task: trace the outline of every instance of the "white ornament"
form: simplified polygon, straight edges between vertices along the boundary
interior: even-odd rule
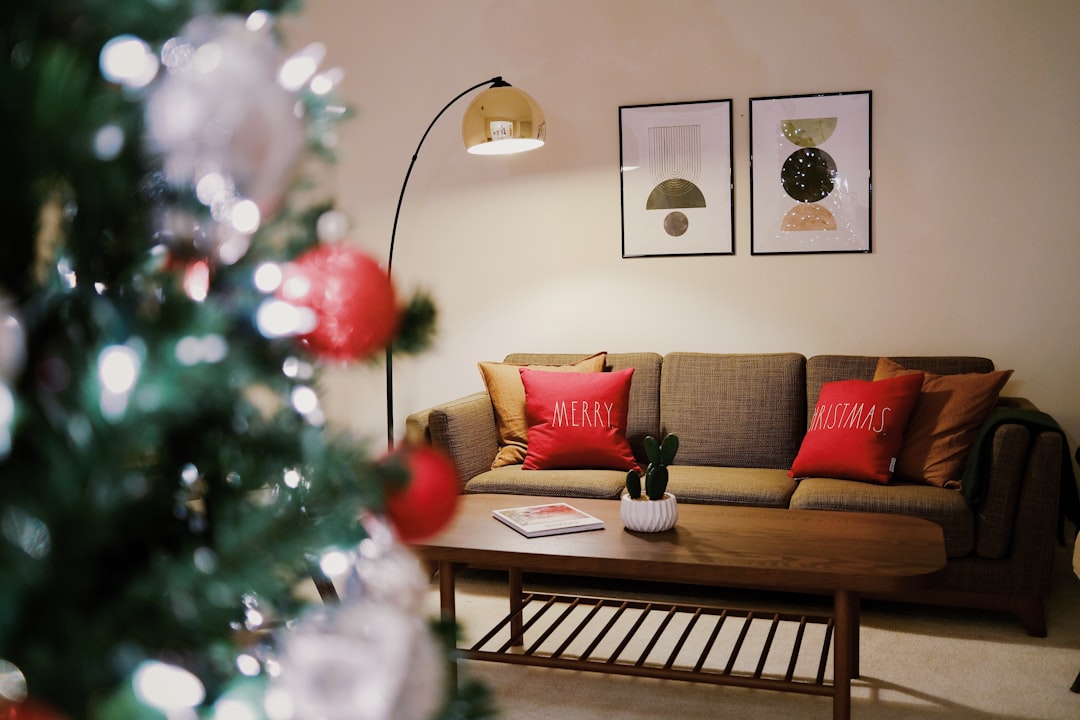
[[[355,720],[405,720],[398,712],[399,706],[416,704],[425,708],[431,706],[431,700],[413,699],[406,703],[402,697],[407,678],[421,673],[425,676],[408,682],[411,689],[417,682],[442,688],[443,678],[430,675],[442,672],[442,665],[429,659],[435,648],[423,646],[431,641],[426,628],[419,619],[398,605],[381,602],[359,602],[330,607],[302,619],[280,635],[280,685],[290,695],[297,719]],[[417,659],[423,660],[420,667],[415,664]]]
[[[188,23],[181,35],[166,42],[161,55],[168,71],[154,89],[147,105],[147,124],[151,148],[162,155],[165,175],[172,186],[195,189],[206,176],[211,176],[221,193],[204,199],[205,185],[199,195],[208,208],[249,199],[256,204],[263,219],[276,212],[288,188],[305,135],[304,124],[295,112],[296,96],[276,82],[281,60],[279,50],[267,26],[253,29],[239,16],[200,16]]]
[[[409,548],[398,541],[392,528],[386,520],[374,514],[367,514],[360,520],[368,535],[349,555],[350,568],[342,579],[342,599],[347,602],[374,601],[398,603],[412,612],[418,612],[428,585],[428,578],[419,559]]]

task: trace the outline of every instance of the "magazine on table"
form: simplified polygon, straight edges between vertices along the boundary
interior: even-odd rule
[[[563,502],[526,506],[497,510],[493,510],[493,516],[500,521],[527,537],[533,537],[603,529],[605,523],[600,519]]]

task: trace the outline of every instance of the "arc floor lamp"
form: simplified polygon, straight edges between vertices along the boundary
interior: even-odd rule
[[[452,99],[438,112],[426,128],[412,156],[399,194],[393,222],[386,268],[387,274],[391,276],[397,228],[403,201],[410,178],[421,148],[428,135],[443,114],[461,98],[485,85],[490,85],[486,90],[474,98],[466,110],[462,120],[462,136],[467,151],[472,154],[485,155],[513,154],[542,147],[546,138],[546,125],[543,111],[531,96],[505,82],[500,75],[467,88]],[[392,449],[394,444],[393,372],[392,365],[393,350],[391,345],[386,351],[385,369],[386,373],[387,431],[388,448]]]

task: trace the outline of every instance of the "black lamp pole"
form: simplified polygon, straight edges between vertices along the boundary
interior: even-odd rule
[[[386,269],[388,278],[391,274],[397,227],[403,201],[410,177],[417,160],[419,152],[428,135],[441,116],[456,102],[469,93],[485,85],[493,87],[503,87],[508,85],[500,75],[467,88],[452,99],[437,113],[424,132],[411,158],[399,195],[395,212],[391,235]],[[386,349],[385,369],[386,373],[387,423],[387,435],[388,449],[392,449],[394,445],[393,379],[392,362],[393,350],[392,345],[388,345]]]

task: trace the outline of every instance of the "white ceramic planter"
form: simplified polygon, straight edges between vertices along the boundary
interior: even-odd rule
[[[621,497],[620,512],[621,519],[626,529],[641,532],[661,532],[673,528],[677,522],[678,512],[676,497],[670,493],[666,493],[661,500],[649,500],[643,495],[638,499],[633,499],[624,492]]]

